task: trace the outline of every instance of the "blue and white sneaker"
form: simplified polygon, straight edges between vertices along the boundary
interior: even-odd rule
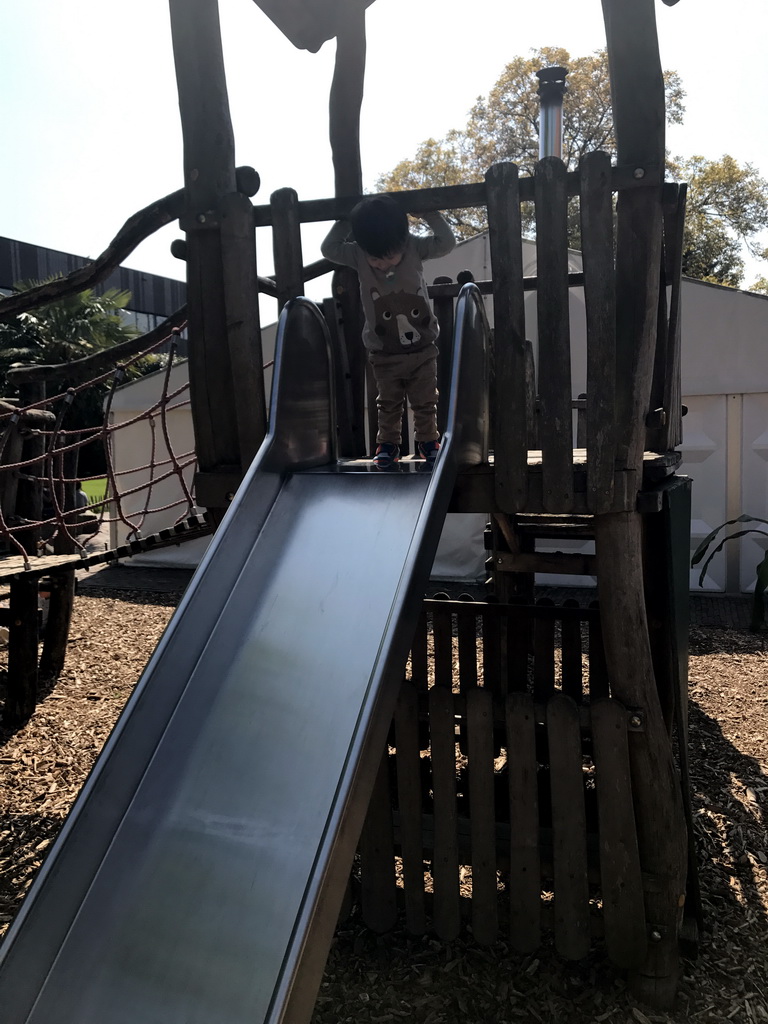
[[[373,462],[376,467],[381,469],[385,469],[390,467],[399,460],[400,453],[399,446],[393,443],[386,443],[379,444],[373,459]]]
[[[439,439],[427,442],[419,442],[418,446],[420,453],[427,463],[434,464],[438,456],[440,449],[440,444]]]

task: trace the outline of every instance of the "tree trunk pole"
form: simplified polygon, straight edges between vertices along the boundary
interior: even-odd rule
[[[339,27],[334,75],[331,87],[329,109],[329,131],[335,178],[335,194],[338,197],[362,194],[362,170],[360,150],[360,116],[363,97],[366,53],[365,9],[360,0],[346,0],[339,22]]]
[[[244,324],[258,325],[257,293],[249,297],[247,283],[255,281],[255,238],[252,242],[253,264],[244,275],[236,269],[242,266],[242,226],[235,223],[239,212],[225,199],[237,192],[233,136],[223,58],[217,0],[170,0],[171,26],[184,148],[185,212],[180,224],[187,233],[187,283],[188,289],[190,394],[199,470],[208,477],[209,506],[216,520],[224,513],[230,483],[217,488],[215,475],[241,475],[263,434],[263,406],[258,399],[250,404],[256,415],[248,414],[247,392],[264,386],[261,368],[243,352],[243,343],[251,340]],[[243,367],[248,368],[247,379],[242,381]],[[239,258],[230,258],[237,248]]]
[[[648,930],[648,950],[645,963],[629,977],[635,995],[657,1007],[668,1007],[674,999],[679,973],[678,937],[685,895],[687,838],[680,785],[658,695],[650,645],[644,590],[641,519],[634,508],[595,517],[595,532],[599,595],[606,659],[613,694],[635,713],[640,726],[629,733],[633,788]],[[659,280],[662,255],[662,191],[665,151],[665,99],[653,0],[602,0],[611,84],[618,165],[631,168],[635,180],[648,182],[647,187],[623,191],[618,201],[616,270],[617,422],[625,427],[617,440],[617,465],[625,468],[637,484],[628,489],[632,496],[642,485],[642,465],[658,323]]]
[[[335,68],[329,103],[329,132],[334,170],[336,197],[355,196],[362,194],[362,170],[360,150],[360,116],[363,97],[366,50],[365,7],[357,0],[347,0],[339,22]],[[333,276],[333,291],[338,313],[337,318],[346,352],[350,375],[350,390],[354,420],[354,435],[357,439],[356,450],[352,454],[359,457],[366,454],[364,415],[367,388],[365,355],[361,339],[363,319],[357,274],[350,268],[338,267]],[[376,434],[369,439],[372,446]]]

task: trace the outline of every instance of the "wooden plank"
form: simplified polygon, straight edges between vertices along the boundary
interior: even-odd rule
[[[450,691],[453,683],[453,634],[452,611],[448,602],[436,601],[432,607],[432,626],[434,650],[434,685],[444,687]]]
[[[283,188],[274,192],[271,197],[271,204],[273,208],[273,248],[278,305],[279,311],[292,298],[302,295],[304,291],[302,248],[297,194],[293,189]]]
[[[470,820],[471,825],[472,891],[471,911],[472,915],[472,928],[475,939],[482,944],[490,944],[496,941],[498,933],[495,808],[494,772],[493,713],[492,695],[487,688],[475,688],[466,693],[466,709],[468,736]]]
[[[418,728],[418,698],[415,686],[406,681],[401,686],[395,717],[395,733],[398,805],[400,818],[400,843],[403,871],[406,926],[411,933],[419,935],[426,931],[423,848],[422,843],[422,798]]]
[[[610,687],[605,655],[601,621],[599,616],[590,622],[588,636],[589,693],[591,701],[603,697],[609,696]],[[590,607],[598,609],[598,602],[592,602]]]
[[[554,693],[555,675],[554,650],[555,622],[554,618],[534,615],[533,645],[534,661],[533,667],[534,689],[534,696],[537,701],[545,702]],[[550,599],[542,599],[536,603],[536,609],[544,607],[554,607],[554,602]]]
[[[601,886],[606,949],[612,961],[622,968],[638,968],[644,960],[647,944],[647,938],[642,879],[635,822],[627,738],[627,711],[613,700],[597,700],[591,706],[591,714],[598,810]]]
[[[385,745],[371,796],[359,844],[361,867],[361,899],[362,917],[366,925],[374,931],[382,933],[391,930],[397,922],[397,898],[395,873],[393,827],[389,782],[389,752]]]
[[[494,360],[492,428],[495,457],[495,478],[496,500],[500,508],[508,512],[520,511],[525,507],[527,496],[527,459],[528,424],[526,420],[526,360],[521,219],[517,167],[511,163],[497,163],[486,172],[486,183],[490,249],[494,287]]]
[[[428,624],[427,611],[422,604],[416,623],[411,650],[411,681],[418,691],[426,692],[428,684]]]
[[[536,372],[532,341],[525,339],[525,382],[526,404],[526,421],[528,425],[528,434],[527,445],[528,449],[540,449],[541,445],[538,426],[539,422],[539,409],[537,395]],[[538,277],[535,285],[538,287]]]
[[[425,212],[442,211],[485,206],[487,193],[486,183],[476,183],[419,189],[390,193],[406,212],[417,215]],[[340,197],[301,201],[300,214],[302,223],[324,222],[346,217],[363,195],[357,194]],[[614,190],[641,190],[661,183],[661,166],[648,170],[642,179],[634,178],[634,165],[625,165],[612,168],[612,186]],[[521,177],[519,181],[519,195],[522,202],[534,201],[534,182],[532,177]],[[269,226],[271,222],[271,211],[268,205],[254,207],[254,227]],[[568,196],[579,195],[578,171],[568,173],[566,180]]]
[[[587,502],[591,511],[598,513],[610,510],[613,496],[616,420],[614,404],[616,383],[616,312],[613,233],[613,211],[610,157],[607,153],[597,152],[586,155],[580,162],[581,180],[580,209],[587,336],[587,369],[586,444],[588,456],[587,469]]]
[[[539,283],[537,292],[539,433],[543,457],[543,505],[548,512],[569,512],[573,507],[573,445],[568,276],[567,197],[565,165],[558,158],[548,157],[537,163],[535,170],[537,275]]]
[[[505,572],[536,573],[550,573],[572,575],[586,575],[595,576],[595,556],[576,552],[522,552],[514,554],[501,552],[496,556],[495,569]]]
[[[450,297],[442,297],[438,296],[433,299],[434,313],[439,325],[439,333],[440,341],[439,346],[437,378],[438,382],[438,391],[442,399],[438,404],[437,415],[438,429],[442,436],[446,427],[448,411],[448,397],[450,393],[451,371],[451,355],[452,351],[451,340],[453,336],[454,322],[454,300]],[[435,284],[451,284],[451,278],[440,276],[435,279]]]
[[[576,618],[564,618],[561,622],[562,689],[565,694],[580,703],[582,699],[582,679],[583,675],[581,621]],[[564,601],[563,608],[579,608],[578,601],[571,599]]]
[[[465,694],[478,685],[478,667],[477,663],[478,653],[477,618],[472,600],[451,602],[456,616],[456,626],[458,649],[458,677],[460,693]],[[462,754],[467,754],[467,723],[465,717],[460,723],[459,745]]]
[[[507,616],[507,688],[509,692],[526,692],[528,688],[529,655],[532,648],[532,629],[530,620],[527,616],[523,618],[516,614],[517,610]]]
[[[459,867],[457,821],[455,731],[454,706],[452,693],[444,687],[434,686],[429,692],[429,702],[434,820],[434,848],[432,862],[432,872],[434,892],[433,921],[435,932],[443,941],[450,941],[458,937],[460,929]]]
[[[465,693],[478,685],[477,656],[478,643],[477,628],[477,611],[472,601],[452,602],[456,614],[458,649],[460,692]]]
[[[503,683],[506,678],[506,674],[503,670],[501,642],[502,638],[502,626],[500,616],[496,615],[483,616],[482,625],[483,674],[483,683],[493,694],[498,695],[503,692]]]
[[[564,695],[556,695],[547,703],[547,721],[551,775],[555,922],[555,946],[560,954],[570,959],[579,959],[587,954],[590,948],[589,891],[587,869],[586,819],[583,788],[582,753],[578,707],[573,701]]]
[[[532,697],[522,693],[512,693],[506,699],[507,756],[510,812],[510,865],[509,876],[510,944],[518,953],[530,953],[538,947],[541,939],[541,889],[539,843],[539,819],[534,707]]]

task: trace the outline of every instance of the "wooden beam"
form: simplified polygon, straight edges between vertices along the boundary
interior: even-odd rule
[[[417,213],[486,206],[486,187],[484,182],[470,184],[446,186],[389,193],[408,213]],[[302,223],[329,221],[346,217],[363,196],[357,193],[340,197],[302,201],[299,205],[299,215]],[[615,166],[611,172],[611,186],[614,191],[629,191],[642,190],[658,184],[662,181],[663,164],[649,164],[643,166],[643,176],[636,177],[637,166]],[[534,201],[534,177],[519,178],[519,197],[521,202]],[[271,213],[269,205],[254,206],[254,222],[256,227],[271,225]],[[579,173],[575,171],[566,174],[566,190],[569,197],[577,195],[579,191]]]

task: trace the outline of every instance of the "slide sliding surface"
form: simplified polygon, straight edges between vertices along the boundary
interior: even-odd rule
[[[333,401],[325,325],[312,304],[296,299],[281,320],[269,435],[0,950],[0,1015],[9,1024],[247,1024],[286,1021],[296,1024],[309,1019],[425,586],[458,465],[484,458],[480,383],[468,388],[464,404],[473,415],[458,423],[459,401],[440,461],[432,474],[412,464],[393,472],[374,471],[368,464],[339,464],[334,457]],[[454,386],[485,331],[479,299],[467,292],[464,316],[471,326],[456,343]]]

